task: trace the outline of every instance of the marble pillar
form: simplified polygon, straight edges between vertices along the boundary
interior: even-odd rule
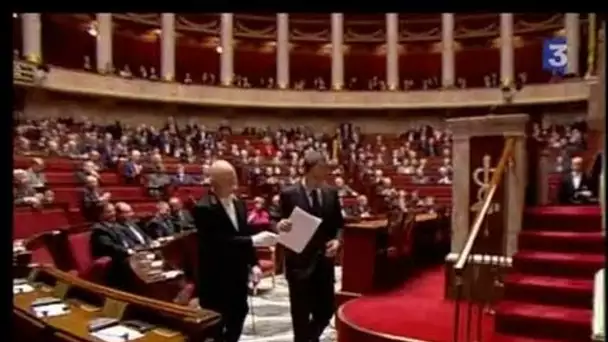
[[[397,13],[387,13],[386,16],[386,82],[388,90],[396,90],[399,85],[399,19]]]
[[[343,13],[331,13],[331,54],[332,62],[331,64],[332,68],[331,73],[332,77],[331,81],[333,90],[342,90],[344,86],[344,59],[343,40],[344,30]]]
[[[512,163],[506,169],[503,181],[506,186],[503,203],[507,204],[501,210],[506,227],[502,251],[496,251],[492,254],[503,254],[508,257],[512,256],[517,250],[517,236],[522,226],[525,192],[527,182],[526,125],[529,118],[528,114],[509,114],[507,115],[492,115],[451,119],[447,120],[448,126],[453,134],[453,145],[452,149],[453,169],[452,202],[452,233],[451,252],[459,254],[464,247],[471,227],[469,194],[471,187],[472,172],[470,164],[470,140],[474,137],[495,136],[514,137],[516,140]],[[499,161],[495,160],[490,167],[495,167]]]
[[[566,33],[567,53],[568,62],[567,67],[567,73],[572,74],[579,75],[579,61],[580,39],[580,15],[577,13],[565,13],[565,29]]]
[[[513,37],[514,39],[513,17],[513,13],[501,13],[500,16],[500,76],[502,85],[510,85],[514,80],[515,73],[514,58],[514,46]]]
[[[220,57],[220,81],[223,86],[231,86],[233,81],[234,69],[233,46],[233,13],[221,13],[221,23],[220,42],[221,46]]]
[[[38,64],[42,62],[42,53],[41,30],[41,18],[40,13],[23,13],[21,17],[22,23],[22,46],[24,58],[30,62]]]
[[[162,13],[161,16],[161,75],[163,80],[168,81],[174,81],[175,77],[176,51],[175,19],[175,13]]]
[[[96,48],[96,67],[98,72],[103,74],[104,73],[111,72],[113,68],[113,50],[112,37],[113,33],[112,24],[112,13],[96,13],[97,25]]]
[[[442,86],[446,88],[453,87],[455,84],[455,52],[454,29],[454,13],[442,13],[442,40],[441,44],[442,48]]]
[[[285,89],[289,88],[290,80],[290,67],[289,52],[290,48],[289,29],[289,17],[287,13],[277,13],[277,33],[276,52],[277,66],[276,75],[277,85],[279,89]]]

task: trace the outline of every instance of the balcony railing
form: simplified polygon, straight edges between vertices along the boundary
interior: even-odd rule
[[[372,110],[483,107],[490,107],[502,104],[505,100],[502,91],[493,88],[415,91],[306,91],[238,88],[180,84],[123,78],[53,67],[45,79],[40,82],[38,86],[54,91],[67,93],[110,97],[148,101],[154,101],[209,106],[285,108],[324,109],[367,109]],[[517,105],[576,102],[589,100],[591,81],[578,80],[559,83],[532,85],[527,85],[513,97],[511,103]]]

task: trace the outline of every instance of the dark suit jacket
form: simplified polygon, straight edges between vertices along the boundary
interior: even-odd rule
[[[597,192],[588,176],[582,172],[581,181],[578,188],[575,188],[573,183],[572,174],[568,172],[562,179],[560,185],[558,198],[560,204],[576,204],[580,203],[580,199],[576,199],[576,194],[580,191],[586,190],[591,191],[594,195]]]
[[[190,185],[196,183],[195,178],[188,174],[183,174],[181,180],[179,176],[180,175],[176,174],[171,176],[171,183],[174,185]]]
[[[85,187],[83,191],[82,198],[82,208],[83,216],[89,221],[97,221],[101,212],[103,209],[100,204],[100,199],[101,191],[92,189]]]
[[[130,248],[133,248],[143,246],[136,235],[128,228],[131,227],[139,232],[144,240],[144,246],[152,242],[151,237],[146,234],[138,225],[135,221],[127,221],[125,222],[119,222],[118,224],[120,228],[121,233],[125,236]]]
[[[304,250],[299,255],[287,248],[285,253],[286,259],[286,277],[295,276],[299,278],[304,278],[310,276],[319,261],[328,260],[333,263],[333,260],[325,259],[325,246],[328,241],[340,237],[342,229],[344,225],[344,220],[339,202],[337,189],[323,186],[320,190],[321,192],[322,222]],[[302,183],[297,184],[286,188],[280,193],[281,213],[282,218],[289,218],[293,210],[296,206],[307,212],[311,212],[311,206],[309,197]]]
[[[250,236],[254,233],[247,223],[246,204],[241,200],[235,198],[234,203],[238,224],[238,231],[234,226],[219,199],[211,192],[202,197],[193,210],[193,216],[198,235],[199,265],[199,298],[202,303],[246,299],[248,278],[251,266],[258,264],[258,259]]]
[[[126,237],[116,222],[98,222],[93,225],[90,242],[92,254],[96,258],[107,256],[115,260],[123,260],[129,256],[127,251],[130,247]]]
[[[155,239],[161,237],[166,237],[174,235],[178,232],[172,221],[170,217],[155,217],[147,223],[145,231],[150,236]]]
[[[188,211],[184,210],[180,210],[179,212],[175,212],[171,214],[171,220],[177,233],[190,230],[195,229],[194,220],[192,216]]]

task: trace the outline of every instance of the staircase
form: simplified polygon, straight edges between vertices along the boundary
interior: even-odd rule
[[[505,279],[505,296],[496,308],[496,331],[501,334],[522,336],[538,340],[543,339],[567,342],[577,342],[590,341],[591,333],[593,286],[594,274],[605,265],[605,239],[601,231],[601,214],[599,206],[581,206],[579,207],[539,207],[526,210],[523,229],[519,237],[519,250],[513,258],[513,270]]]

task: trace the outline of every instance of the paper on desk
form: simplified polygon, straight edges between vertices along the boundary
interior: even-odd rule
[[[299,207],[295,207],[289,218],[292,224],[292,229],[288,232],[281,232],[278,238],[278,242],[297,253],[301,253],[304,249],[318,228],[322,221],[323,220],[306,212]]]
[[[183,274],[184,273],[180,270],[169,270],[171,271],[167,271],[163,272],[163,277],[166,279],[172,279],[177,277]]]
[[[66,303],[54,303],[47,305],[41,305],[32,307],[33,311],[37,318],[60,316],[61,315],[67,314],[70,312],[67,308]]]
[[[24,284],[13,285],[13,294],[17,294],[28,293],[34,291],[34,288],[30,285],[26,283]]]
[[[98,330],[90,334],[103,341],[108,342],[122,342],[135,340],[143,337],[144,335],[136,330],[119,324],[103,329]]]

